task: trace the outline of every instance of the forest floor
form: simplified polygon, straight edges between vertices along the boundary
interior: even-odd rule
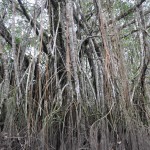
[[[20,144],[18,140],[19,139],[14,137],[12,138],[8,138],[8,137],[7,133],[3,132],[1,132],[0,135],[0,150],[21,150],[22,149]]]

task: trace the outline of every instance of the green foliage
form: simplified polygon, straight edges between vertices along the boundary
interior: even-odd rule
[[[22,41],[21,40],[19,37],[15,37],[16,44],[18,44]]]

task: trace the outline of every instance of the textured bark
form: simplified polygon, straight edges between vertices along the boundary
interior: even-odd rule
[[[123,1],[107,0],[103,1],[97,0],[48,0],[31,2],[20,0],[15,1],[5,0],[0,3],[0,10],[1,14],[0,21],[0,38],[2,45],[0,52],[0,109],[2,113],[0,115],[0,126],[2,131],[0,134],[0,149],[38,149],[75,150],[80,149],[101,150],[149,150],[149,142],[150,138],[148,129],[149,127],[149,88],[149,60],[150,62],[149,43],[149,2],[145,0],[133,1]]]
[[[71,1],[67,1],[66,8],[66,12],[67,16],[66,16],[68,24],[69,41],[69,42],[71,62],[73,70],[75,85],[75,89],[77,97],[77,101],[79,102],[81,101],[80,96],[80,89],[78,73],[79,73],[78,68],[78,58],[77,53],[78,55],[77,48],[77,40],[75,30],[73,15],[73,2]]]

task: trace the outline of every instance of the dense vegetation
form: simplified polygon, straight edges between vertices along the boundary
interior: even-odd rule
[[[0,149],[33,150],[37,149],[42,150],[143,150],[150,150],[150,145],[150,61],[150,0],[136,0],[132,1],[122,0],[34,0],[0,0],[0,127],[1,131],[0,136]]]

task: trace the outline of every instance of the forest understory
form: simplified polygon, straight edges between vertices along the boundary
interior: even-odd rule
[[[0,150],[150,150],[150,0],[0,0]]]

